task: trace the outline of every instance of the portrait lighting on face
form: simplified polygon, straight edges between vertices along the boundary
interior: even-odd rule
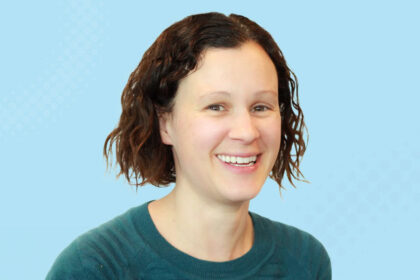
[[[189,190],[183,195],[200,204],[212,197],[221,203],[248,201],[257,195],[273,167],[279,152],[281,136],[281,119],[277,92],[278,86],[276,69],[270,58],[256,42],[249,41],[235,48],[210,48],[205,51],[197,69],[181,80],[174,101],[173,112],[160,118],[161,136],[164,143],[172,147],[177,177],[176,188]]]
[[[234,14],[228,16],[218,13],[207,13],[189,16],[165,29],[144,54],[139,64],[130,76],[121,96],[122,111],[118,125],[106,138],[103,151],[108,164],[115,150],[116,162],[127,181],[138,188],[148,184],[159,187],[175,184],[170,193],[159,199],[146,202],[79,237],[59,256],[46,279],[82,279],[86,276],[96,279],[247,279],[331,279],[331,266],[328,254],[322,244],[310,234],[291,226],[266,218],[248,210],[250,201],[258,195],[268,177],[273,179],[281,190],[284,173],[293,186],[292,177],[301,181],[300,161],[306,149],[306,144],[303,139],[304,121],[298,98],[296,77],[288,67],[281,51],[268,32],[246,17]]]

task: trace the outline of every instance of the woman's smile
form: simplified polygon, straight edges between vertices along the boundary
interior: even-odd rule
[[[261,160],[261,154],[258,155],[249,157],[231,157],[219,156],[221,155],[216,156],[218,160],[224,168],[225,168],[231,172],[238,174],[247,174],[254,173],[258,168],[260,164]]]
[[[278,101],[278,84],[276,68],[267,53],[255,42],[248,42],[236,48],[224,49],[207,49],[196,70],[180,81],[174,101],[173,111],[164,117],[160,117],[161,136],[164,143],[172,146],[177,181],[176,185],[179,190],[193,190],[204,197],[196,198],[205,200],[212,199],[234,202],[246,202],[258,194],[273,167],[279,152],[281,136],[281,118]]]

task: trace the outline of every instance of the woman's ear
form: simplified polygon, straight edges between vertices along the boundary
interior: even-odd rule
[[[171,135],[170,130],[171,132],[170,121],[170,117],[171,119],[170,113],[164,112],[165,113],[158,112],[157,115],[158,115],[159,123],[159,129],[161,138],[163,143],[167,145],[172,145]]]

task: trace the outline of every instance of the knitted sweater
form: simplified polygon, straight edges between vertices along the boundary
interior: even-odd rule
[[[323,245],[310,234],[291,226],[271,220],[249,211],[254,227],[254,242],[252,248],[244,255],[234,260],[223,262],[214,262],[197,259],[175,248],[160,235],[152,220],[147,207],[150,201],[132,209],[108,222],[82,235],[72,242],[57,258],[46,278],[47,280],[58,279],[228,279],[331,279],[331,265],[329,256]]]

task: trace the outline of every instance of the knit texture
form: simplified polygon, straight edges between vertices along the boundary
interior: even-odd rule
[[[323,245],[315,238],[308,233],[288,225],[271,220],[249,211],[254,227],[254,242],[252,248],[244,255],[234,260],[223,262],[214,262],[197,259],[175,248],[160,235],[152,220],[148,210],[149,201],[82,235],[72,242],[57,258],[46,278],[47,280],[64,279],[234,279],[331,279],[331,265],[329,256]]]

